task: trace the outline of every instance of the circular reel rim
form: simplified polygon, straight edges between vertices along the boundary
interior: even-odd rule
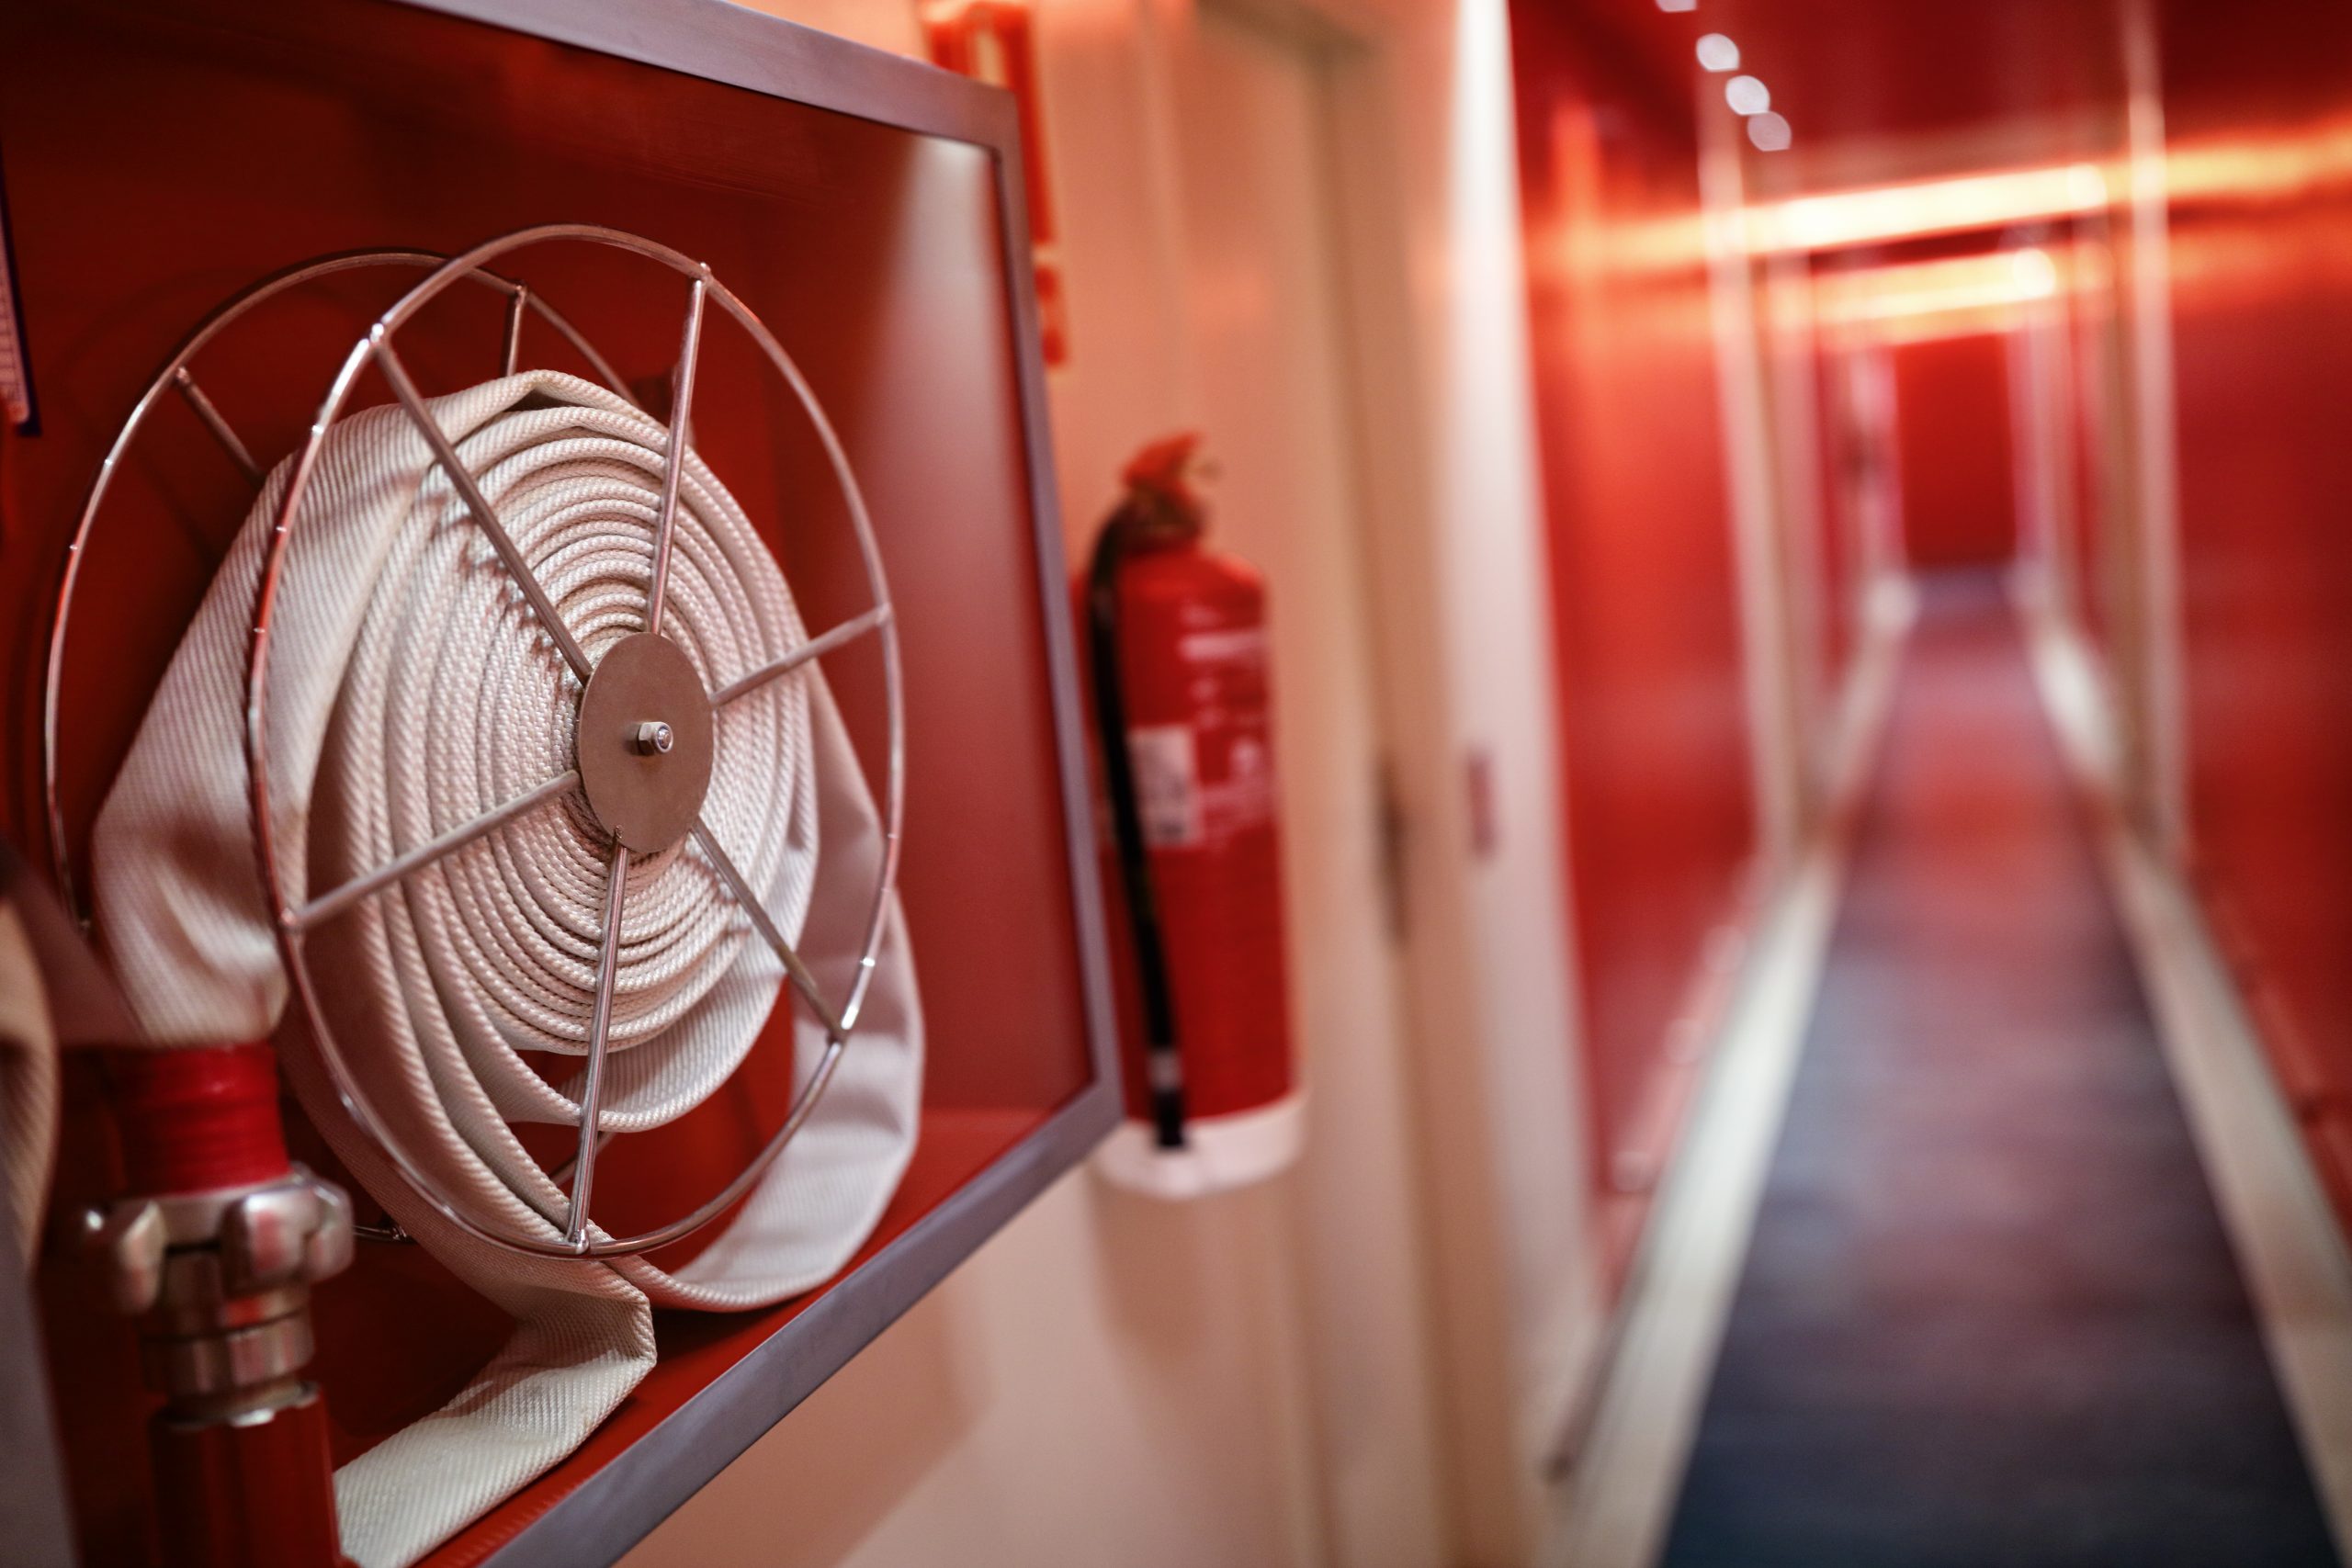
[[[681,1240],[705,1227],[746,1195],[807,1122],[834,1076],[873,982],[897,877],[905,798],[903,672],[893,605],[868,508],[837,433],[797,366],[760,317],[716,279],[707,265],[657,242],[598,224],[544,224],[515,231],[448,258],[386,310],[347,355],[321,405],[277,509],[256,588],[247,668],[246,753],[255,857],[281,960],[342,1107],[385,1154],[403,1180],[441,1216],[472,1237],[504,1249],[540,1257],[605,1258],[640,1255]],[[304,931],[287,904],[271,812],[267,744],[270,635],[284,564],[296,527],[295,519],[324,435],[339,417],[359,378],[399,327],[452,284],[511,250],[565,239],[604,244],[658,261],[689,279],[744,329],[793,392],[823,446],[848,510],[874,605],[867,612],[881,646],[888,731],[888,768],[883,797],[882,852],[854,981],[818,1062],[799,1089],[784,1122],[721,1191],[676,1221],[632,1236],[599,1239],[582,1224],[578,1240],[519,1231],[478,1218],[414,1160],[389,1131],[349,1070],[326,1017],[303,952]],[[784,1004],[793,1008],[794,985],[779,983]]]
[[[450,259],[443,253],[420,249],[381,248],[330,254],[270,273],[217,304],[180,342],[149,381],[101,459],[71,536],[54,593],[44,673],[41,739],[43,804],[55,885],[63,902],[87,930],[96,915],[73,869],[60,779],[63,749],[62,681],[72,623],[78,598],[81,567],[120,463],[136,441],[149,416],[200,352],[235,321],[267,300],[325,276],[378,266],[409,266],[438,270]],[[517,280],[475,268],[474,279],[533,310],[579,351],[611,390],[633,402],[637,400],[612,366],[561,312]]]

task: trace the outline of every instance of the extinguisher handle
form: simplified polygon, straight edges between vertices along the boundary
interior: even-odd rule
[[[1119,642],[1118,570],[1130,551],[1140,523],[1130,504],[1114,513],[1098,537],[1090,564],[1087,598],[1090,671],[1124,901],[1126,906],[1144,1030],[1148,1097],[1158,1145],[1170,1150],[1185,1146],[1186,1099],[1175,1009],[1159,908],[1143,832],[1138,794],[1129,749]]]

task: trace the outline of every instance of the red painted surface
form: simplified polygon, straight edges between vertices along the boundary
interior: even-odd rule
[[[1625,226],[1695,214],[1696,168],[1687,101],[1639,90],[1639,76],[1568,33],[1550,6],[1527,2],[1512,11],[1534,381],[1555,625],[1568,848],[1598,1189],[1616,1192],[1615,1176],[1654,1168],[1675,1123],[1668,1033],[1695,994],[1710,932],[1735,911],[1753,837],[1746,716],[1705,273],[1696,243],[1686,256],[1617,263],[1610,239]],[[1611,1227],[1622,1247],[1631,1222]]]
[[[2352,359],[2352,182],[2339,153],[2352,97],[2341,63],[2352,47],[2352,15],[2338,7],[2212,8],[2179,0],[2163,6],[2166,132],[2176,172],[2171,219],[2189,820],[2195,871],[2286,1086],[2346,1214],[2352,1215],[2352,452],[2343,429],[2345,367]]]
[[[158,1418],[151,1428],[151,1454],[166,1516],[181,1523],[164,1540],[165,1568],[350,1568],[340,1549],[323,1401],[314,1390],[259,1423],[219,1422],[191,1427]]]
[[[1894,491],[1898,466],[1885,348],[1825,335],[1817,357],[1820,522],[1820,590],[1829,693],[1838,693],[1864,635],[1865,599],[1871,571],[1883,568],[1888,541],[1882,536],[1894,513]]]
[[[1117,642],[1130,757],[1134,762],[1188,1117],[1216,1117],[1264,1108],[1292,1092],[1293,1077],[1263,579],[1249,563],[1209,547],[1195,535],[1144,547],[1119,570]],[[1124,1082],[1130,1116],[1148,1122],[1152,1111],[1143,1011],[1125,899],[1108,897],[1122,1023]],[[1104,855],[1106,892],[1119,888],[1117,859]]]
[[[2001,561],[2014,555],[2017,541],[2016,500],[2007,343],[2001,335],[1978,334],[1906,344],[1894,350],[1895,406],[1899,436],[1903,539],[1910,564],[1922,569]]]
[[[2067,272],[2076,286],[2061,292],[2067,311],[2068,355],[2066,439],[2071,441],[2072,491],[2069,511],[2075,573],[2072,607],[2079,628],[2095,649],[2109,652],[2109,629],[2124,541],[2117,536],[2125,521],[2113,495],[2109,468],[2117,455],[2119,389],[2111,385],[2109,370],[2115,360],[2117,324],[2110,293],[2100,284],[2111,268],[2100,219],[2077,223]]]
[[[1816,490],[1820,507],[1816,542],[1818,556],[1818,611],[1821,627],[1821,692],[1840,691],[1859,632],[1859,592],[1863,567],[1856,484],[1869,447],[1853,404],[1849,366],[1842,355],[1825,346],[1817,355],[1814,379],[1816,401]]]
[[[114,1107],[121,1123],[126,1190],[134,1195],[204,1192],[271,1181],[288,1174],[288,1159],[278,1111],[278,1089],[274,1055],[266,1043],[161,1051],[128,1049],[109,1053],[108,1076]]]
[[[214,301],[278,267],[323,253],[396,243],[452,250],[525,223],[582,216],[659,238],[707,261],[787,344],[838,428],[876,522],[899,612],[910,736],[902,888],[929,1020],[924,1119],[910,1170],[859,1262],[924,1217],[1090,1081],[1077,941],[1045,657],[1045,615],[1012,374],[1014,348],[988,153],[403,6],[232,0],[198,17],[157,3],[0,13],[0,138],[43,434],[0,437],[0,671],[7,773],[0,831],[42,858],[37,773],[41,644],[65,541],[105,445],[158,362]],[[75,852],[162,671],[252,492],[183,408],[164,406],[85,567],[88,609],[68,652],[65,795]],[[347,1460],[453,1394],[503,1337],[506,1320],[416,1249],[370,1247],[315,1299],[334,1452]],[[775,545],[812,627],[865,609],[866,600],[820,447],[732,327],[706,331],[695,443]],[[144,1559],[143,1402],[124,1325],[91,1316],[55,1269],[44,1280],[59,1384],[106,1394],[64,1402],[69,1472],[96,1562]],[[202,361],[204,385],[266,463],[288,451],[353,337],[417,275],[362,274],[258,318],[245,352]],[[620,1232],[681,1213],[723,1184],[781,1117],[791,1062],[780,1010],[773,1037],[721,1094],[664,1131],[618,1141],[606,1160],[597,1218]],[[430,1560],[469,1562],[566,1493],[817,1298],[761,1313],[657,1315],[662,1363],[582,1450]],[[573,247],[525,253],[515,262],[636,383],[666,378],[686,297],[680,278],[631,258]],[[497,365],[499,300],[457,289],[401,340],[428,393],[476,381]],[[95,1073],[71,1071],[60,1210],[119,1187],[120,1163]],[[826,667],[854,740],[871,760],[878,743],[878,660],[870,642]],[[288,1120],[296,1156],[333,1168],[298,1117]]]

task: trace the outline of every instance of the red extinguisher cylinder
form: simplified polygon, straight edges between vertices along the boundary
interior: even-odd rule
[[[1125,695],[1126,734],[1172,991],[1189,1116],[1212,1118],[1264,1106],[1284,1097],[1292,1086],[1263,586],[1250,565],[1187,539],[1138,552],[1121,575],[1120,660]]]
[[[1253,567],[1205,547],[1205,510],[1186,479],[1199,439],[1189,435],[1150,446],[1128,467],[1128,496],[1101,532],[1081,596],[1111,830],[1107,873],[1114,892],[1115,942],[1130,1116],[1151,1125],[1162,1150],[1185,1147],[1187,1123],[1273,1106],[1293,1090],[1264,586]]]

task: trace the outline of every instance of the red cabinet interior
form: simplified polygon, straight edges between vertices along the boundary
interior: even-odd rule
[[[861,479],[890,575],[906,672],[908,761],[902,893],[931,1036],[915,1163],[847,1279],[1008,1159],[1040,1184],[1040,1129],[1106,1126],[1115,1109],[1100,1047],[1090,871],[1074,859],[1059,597],[1058,525],[1047,508],[1025,269],[999,150],[401,5],[238,0],[196,12],[146,3],[15,10],[0,22],[0,146],[40,430],[0,437],[0,611],[17,630],[6,664],[11,764],[0,830],[41,859],[40,651],[66,542],[101,455],[155,367],[213,304],[267,273],[329,252],[396,245],[450,251],[530,223],[580,220],[643,233],[703,260],[777,333],[829,412]],[[88,554],[68,660],[61,790],[73,853],[252,491],[184,408],[162,410]],[[437,1406],[503,1337],[505,1320],[414,1248],[363,1247],[357,1266],[320,1291],[315,1308],[339,1460]],[[854,549],[820,446],[744,337],[707,332],[695,443],[771,540],[813,628],[865,607]],[[126,1325],[81,1313],[69,1282],[45,1280],[53,1365],[84,1396],[66,1402],[69,1474],[96,1562],[140,1560],[144,1409]],[[235,358],[206,361],[207,389],[266,465],[292,448],[352,339],[416,276],[363,272],[272,309]],[[780,1010],[752,1066],[682,1122],[616,1145],[598,1188],[617,1233],[688,1210],[734,1172],[775,1124],[788,1085],[789,1036]],[[772,1309],[737,1315],[661,1314],[661,1364],[581,1452],[440,1551],[434,1562],[473,1562],[502,1543],[835,1288]],[[514,261],[659,410],[677,340],[684,284],[629,257],[568,247]],[[457,290],[402,336],[402,352],[429,395],[494,375],[502,304],[490,291]],[[57,1212],[99,1197],[111,1179],[103,1107],[77,1071]],[[854,650],[827,670],[871,777],[880,777],[879,657]],[[849,71],[893,70],[1011,139],[1009,99],[825,40]],[[690,7],[680,27],[790,28],[715,6]],[[1000,1185],[966,1228],[1001,1224],[1010,1201]],[[861,1328],[867,1337],[913,1299],[904,1292]],[[536,362],[582,368],[547,338]],[[372,376],[358,402],[390,400]]]

